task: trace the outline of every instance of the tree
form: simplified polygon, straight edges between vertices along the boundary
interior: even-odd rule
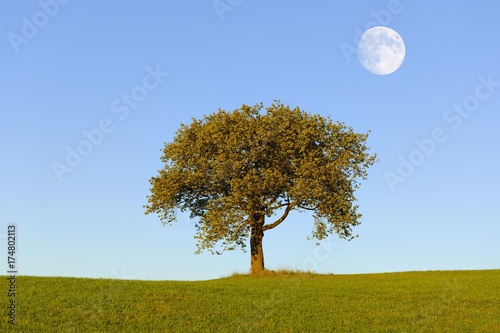
[[[358,179],[366,179],[368,167],[375,162],[377,156],[368,154],[369,149],[366,145],[367,134],[358,134],[342,123],[333,123],[330,118],[304,112],[297,107],[293,109],[276,101],[261,115],[262,103],[252,106],[245,105],[231,113],[221,110],[197,120],[193,118],[190,125],[182,124],[171,143],[165,143],[162,160],[165,165],[150,181],[151,187],[145,214],[157,213],[163,224],[170,224],[176,220],[175,210],[190,211],[191,218],[200,218],[196,224],[197,254],[206,249],[213,253],[215,246],[229,251],[239,247],[245,251],[246,242],[250,236],[251,274],[258,274],[264,270],[264,257],[262,243],[265,232],[282,224],[292,210],[314,212],[314,226],[312,234],[318,241],[335,232],[341,238],[349,240],[353,239],[352,227],[360,224],[354,192],[359,186]],[[279,217],[267,224],[265,220],[278,214]]]

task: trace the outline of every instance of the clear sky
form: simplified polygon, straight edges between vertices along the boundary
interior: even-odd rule
[[[195,256],[194,223],[187,215],[179,214],[179,224],[165,228],[155,215],[143,215],[151,177],[157,175],[163,143],[170,141],[180,124],[222,108],[228,110],[259,102],[269,105],[275,100],[345,122],[359,132],[371,131],[368,144],[379,159],[357,193],[363,223],[354,230],[360,237],[348,243],[333,235],[318,248],[306,238],[312,230],[311,216],[295,214],[263,238],[266,268],[301,268],[323,273],[353,273],[419,270],[500,269],[500,187],[498,126],[500,122],[500,4],[493,1],[303,1],[273,2],[261,0],[143,1],[9,1],[0,12],[1,169],[0,176],[0,246],[5,252],[7,225],[14,223],[18,225],[18,270],[23,275],[195,280],[216,278],[249,269],[249,254],[236,251],[217,256],[206,253]],[[396,29],[406,44],[406,57],[400,69],[389,75],[374,75],[361,66],[355,51],[360,33],[376,24]],[[6,260],[0,264],[5,275]]]

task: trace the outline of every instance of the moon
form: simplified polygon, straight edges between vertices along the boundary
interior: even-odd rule
[[[379,26],[367,30],[361,37],[358,44],[358,56],[361,63],[368,71],[378,75],[385,75],[393,73],[400,67],[404,60],[406,51],[404,41],[398,33],[392,29],[383,26]]]

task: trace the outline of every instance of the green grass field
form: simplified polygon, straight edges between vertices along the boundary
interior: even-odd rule
[[[482,271],[452,271],[349,275],[278,274],[256,277],[239,275],[215,280],[194,282],[172,281],[145,281],[36,277],[17,277],[17,322],[15,326],[7,324],[8,280],[3,276],[5,292],[1,291],[2,317],[1,332],[237,332],[500,332],[500,270]]]

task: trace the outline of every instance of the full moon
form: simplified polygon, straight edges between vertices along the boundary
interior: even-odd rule
[[[385,75],[390,74],[397,70],[401,65],[405,57],[405,45],[403,40],[397,32],[387,27],[378,26],[365,31],[361,37],[358,44],[358,56],[361,63],[368,71],[378,75]]]

